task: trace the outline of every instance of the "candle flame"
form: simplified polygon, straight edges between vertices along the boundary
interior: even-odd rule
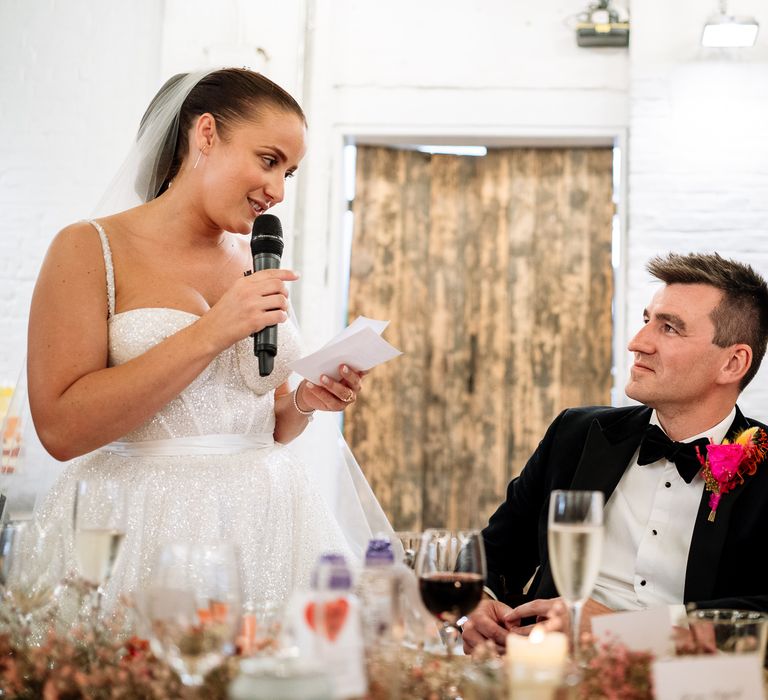
[[[534,644],[538,644],[543,642],[546,634],[542,626],[536,625],[530,633],[529,638],[530,642]]]

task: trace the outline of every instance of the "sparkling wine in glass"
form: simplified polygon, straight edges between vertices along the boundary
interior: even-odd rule
[[[598,491],[578,491],[556,490],[551,493],[548,524],[548,538],[549,560],[555,584],[559,593],[569,608],[572,639],[572,655],[577,664],[580,658],[580,627],[582,607],[591,594],[597,578],[601,561],[603,536],[603,493]]]
[[[161,548],[154,567],[144,601],[144,611],[149,624],[151,649],[178,672],[184,684],[190,686],[202,686],[206,674],[221,663],[226,655],[233,653],[240,620],[241,591],[235,551],[231,544],[222,542],[208,543],[172,543]]]
[[[445,641],[448,654],[453,654],[459,634],[458,621],[474,610],[481,598],[486,575],[485,555],[481,534],[476,530],[465,530],[454,532],[447,530],[429,529],[423,533],[416,560],[416,570],[421,598],[426,608],[442,625],[442,636]]]
[[[121,544],[125,535],[127,515],[127,501],[124,486],[116,481],[101,479],[77,481],[74,504],[74,547],[79,577],[91,587],[102,590],[110,576],[119,553]]]

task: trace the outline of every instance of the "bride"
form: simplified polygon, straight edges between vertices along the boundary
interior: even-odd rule
[[[326,376],[318,386],[304,380],[291,392],[287,365],[299,356],[298,332],[289,315],[289,285],[299,277],[291,270],[267,270],[244,276],[253,267],[248,237],[255,219],[284,198],[284,180],[294,174],[305,152],[306,119],[293,97],[262,75],[243,69],[224,69],[206,73],[176,75],[161,88],[144,115],[135,147],[101,204],[119,212],[64,228],[51,243],[35,288],[29,320],[28,382],[31,413],[42,444],[56,459],[71,460],[37,513],[44,524],[70,528],[76,481],[86,479],[117,480],[128,494],[128,523],[122,551],[108,586],[108,598],[146,584],[158,548],[164,541],[227,538],[239,547],[244,600],[284,600],[294,588],[306,585],[318,555],[331,549],[359,559],[365,541],[374,532],[392,530],[354,460],[348,453],[332,476],[316,473],[332,466],[313,446],[306,465],[287,444],[303,433],[316,412],[341,411],[354,402],[361,388],[362,373],[340,366],[340,382]],[[250,334],[278,323],[278,351],[271,375],[260,377]],[[339,485],[330,495],[321,493],[330,483]],[[333,451],[338,435],[325,436]]]

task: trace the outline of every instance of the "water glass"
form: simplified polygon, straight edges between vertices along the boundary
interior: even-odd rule
[[[60,538],[53,531],[45,531],[33,520],[12,520],[4,523],[0,531],[0,596],[3,600],[5,611],[20,624],[22,635],[28,640],[34,615],[45,612],[55,600],[63,575],[63,554]]]
[[[235,638],[239,628],[241,595],[237,562],[233,545],[223,542],[206,543],[171,543],[160,549],[145,596],[144,610],[150,630],[150,641],[153,652],[167,661],[179,674],[185,686],[202,686],[205,674],[220,664],[227,655],[233,653]]]

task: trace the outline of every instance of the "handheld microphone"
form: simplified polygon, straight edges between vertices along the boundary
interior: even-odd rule
[[[281,223],[276,216],[268,214],[262,214],[255,219],[252,230],[251,251],[253,258],[253,272],[270,269],[276,269],[280,268],[281,256],[284,248]],[[253,334],[254,340],[254,353],[258,360],[260,376],[264,377],[269,375],[272,371],[277,350],[277,325],[270,325]]]

